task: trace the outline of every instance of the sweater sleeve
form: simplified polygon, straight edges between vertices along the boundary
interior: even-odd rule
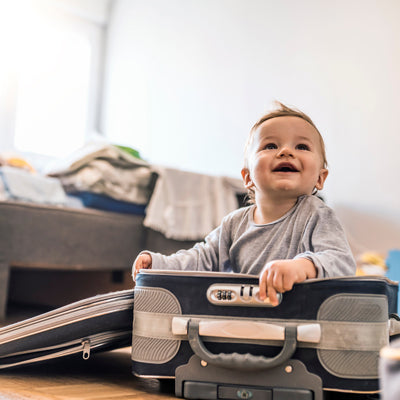
[[[181,250],[171,255],[167,256],[162,254],[149,251],[144,251],[151,255],[152,259],[152,269],[173,270],[208,271],[214,271],[218,269],[219,247],[218,249],[221,227],[218,227],[206,237],[204,241],[196,244],[191,249],[185,250]]]
[[[317,269],[317,278],[355,275],[356,269],[356,264],[349,245],[343,228],[332,210],[328,207],[323,207],[311,216],[305,228],[301,245],[301,253],[294,258],[306,258],[312,261]]]

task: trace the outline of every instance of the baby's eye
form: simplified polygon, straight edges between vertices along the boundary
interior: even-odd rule
[[[300,150],[304,150],[309,151],[310,149],[310,147],[306,144],[298,144],[296,147],[296,149]]]
[[[267,144],[266,144],[264,148],[267,149],[277,149],[277,145],[274,143],[269,143]]]

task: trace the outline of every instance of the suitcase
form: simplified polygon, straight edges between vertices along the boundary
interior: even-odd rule
[[[125,347],[131,345],[134,295],[134,290],[124,290],[91,297],[59,308],[43,314],[0,328],[0,369],[2,369],[40,362],[64,356],[81,355],[84,359],[88,359],[91,353]]]
[[[380,349],[389,343],[389,335],[399,328],[388,315],[397,312],[397,298],[398,284],[382,277],[349,277],[309,280],[295,285],[291,291],[281,294],[279,306],[272,306],[268,301],[260,301],[258,294],[258,277],[241,274],[144,270],[137,276],[132,343],[132,366],[134,374],[141,377],[175,378],[175,392],[177,396],[196,399],[242,398],[283,400],[290,399],[322,399],[323,390],[359,393],[375,393],[379,391],[378,363]]]

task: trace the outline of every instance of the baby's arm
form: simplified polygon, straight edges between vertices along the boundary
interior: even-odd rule
[[[153,268],[159,270],[170,270],[187,271],[191,270],[200,271],[209,271],[218,270],[219,266],[219,255],[220,231],[220,227],[218,227],[207,236],[203,242],[196,243],[192,248],[180,250],[173,254],[168,255],[146,250],[141,252],[137,257],[132,266],[132,273],[134,281],[140,269],[149,269]]]
[[[145,252],[141,252],[137,257],[133,265],[133,279],[136,280],[136,276],[139,272],[140,269],[151,269],[152,265],[152,258],[150,254]]]
[[[278,305],[277,292],[283,293],[283,292],[291,290],[294,284],[317,276],[317,271],[313,262],[305,258],[296,258],[298,259],[284,260],[275,260],[267,263],[261,272],[259,278],[259,283],[260,289],[259,294],[261,299],[264,300],[268,296],[273,305]]]

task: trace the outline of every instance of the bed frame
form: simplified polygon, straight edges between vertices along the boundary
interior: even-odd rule
[[[60,273],[59,277],[29,289],[30,296],[40,298],[46,296],[45,290],[64,293],[65,303],[95,294],[103,289],[96,286],[96,279],[88,283],[88,273],[98,277],[101,273],[108,272],[117,280],[124,274],[130,274],[132,263],[139,252],[144,249],[169,253],[192,246],[194,242],[183,242],[167,239],[160,233],[146,229],[143,225],[144,216],[103,211],[91,209],[78,209],[13,202],[0,202],[0,320],[5,318],[8,299],[11,271],[19,273],[19,278],[28,277],[27,285],[36,285],[31,277],[38,276],[44,272]],[[67,296],[67,292],[72,294],[82,281],[86,281],[86,291]],[[69,274],[67,279],[62,273]],[[133,280],[128,283],[133,286]],[[74,276],[71,281],[71,272]]]

